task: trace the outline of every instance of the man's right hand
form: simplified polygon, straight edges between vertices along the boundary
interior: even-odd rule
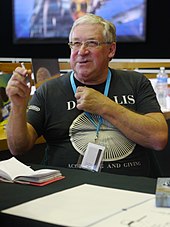
[[[13,73],[13,74],[8,82],[6,89],[6,93],[8,96],[11,102],[11,108],[12,106],[19,107],[24,107],[26,108],[30,97],[31,87],[31,83],[28,83],[28,78],[30,82],[31,80],[31,70],[27,70],[22,68],[23,67],[17,67]]]

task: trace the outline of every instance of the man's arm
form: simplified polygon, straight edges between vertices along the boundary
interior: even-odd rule
[[[26,112],[23,112],[23,110],[12,108],[11,109],[10,115],[9,117],[7,127],[6,129],[7,133],[7,141],[10,152],[14,155],[17,155],[25,152],[31,149],[35,143],[35,142],[38,137],[36,132],[32,126],[28,123],[26,121]]]
[[[156,150],[161,150],[166,146],[168,139],[168,129],[167,124],[164,117],[162,113],[150,113],[143,115],[134,112],[129,110],[126,108],[115,103],[112,105],[109,105],[109,101],[107,105],[103,109],[101,114],[103,118],[107,120],[116,127],[128,138],[136,143],[149,148]],[[111,111],[111,106],[114,108],[114,111]]]
[[[27,84],[27,82],[26,75],[27,77],[31,75],[31,71],[18,67],[14,72],[6,87],[6,92],[10,100],[11,104],[10,116],[9,117],[7,127],[7,138],[8,146],[12,154],[15,155],[22,153],[30,149],[34,144],[37,138],[38,137],[36,132],[32,126],[26,122],[26,113],[28,102],[28,101],[30,97],[31,86]]]
[[[134,112],[128,109],[123,106],[116,103],[112,100],[99,92],[89,88],[85,87],[78,87],[77,91],[75,95],[77,102],[77,108],[94,114],[98,114],[108,121],[116,127],[128,138],[136,143],[149,148],[156,150],[162,150],[166,146],[168,139],[168,127],[165,119],[162,113],[150,113],[143,115]]]

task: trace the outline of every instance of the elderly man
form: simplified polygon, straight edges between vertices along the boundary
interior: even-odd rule
[[[81,159],[86,151],[89,144],[100,145],[105,148],[101,170],[112,173],[143,176],[151,176],[152,168],[151,170],[150,150],[161,150],[166,146],[168,137],[168,128],[150,81],[142,74],[132,71],[115,70],[108,67],[109,61],[114,57],[116,49],[116,30],[113,24],[102,18],[92,14],[86,14],[75,21],[69,35],[69,45],[71,49],[71,53],[70,62],[72,71],[67,74],[55,79],[46,82],[37,89],[28,107],[28,102],[30,94],[30,87],[26,85],[25,76],[31,72],[18,67],[14,72],[9,82],[6,90],[11,102],[11,110],[7,128],[8,143],[11,153],[14,155],[20,154],[31,149],[39,136],[43,135],[47,142],[47,151],[46,158],[47,164],[56,166],[69,167],[78,167]]]

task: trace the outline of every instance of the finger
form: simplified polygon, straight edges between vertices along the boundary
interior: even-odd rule
[[[82,86],[78,86],[76,92],[83,92],[84,91],[86,87]]]
[[[81,86],[79,86],[79,88],[78,86],[75,94],[75,97],[77,100],[83,97],[84,91],[85,91],[85,87]]]
[[[11,86],[7,88],[6,91],[7,94],[9,98],[15,95],[17,95],[24,98],[26,97],[26,92],[21,89],[18,89],[20,88],[13,86]]]
[[[15,70],[15,72],[14,70],[11,78],[11,80],[18,80],[22,82],[22,80],[23,82],[26,75],[24,72],[19,71]]]
[[[16,94],[20,96],[25,97],[27,92],[29,92],[29,89],[27,85],[22,83],[19,80],[13,79],[11,80],[10,80],[6,88],[7,95],[9,96],[14,95]]]
[[[27,69],[25,69],[21,67],[17,67],[14,71],[14,72],[23,76],[25,76],[27,73]]]
[[[15,80],[20,82],[24,85],[29,85],[30,87],[31,75],[29,74],[25,74],[25,70],[24,72],[22,68],[20,72],[19,72],[15,70],[14,72],[13,70],[13,74],[11,78],[11,81],[14,81]],[[24,73],[21,72],[22,70],[23,72]]]

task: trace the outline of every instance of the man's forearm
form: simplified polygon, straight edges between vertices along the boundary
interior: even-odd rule
[[[109,101],[103,109],[104,109],[102,116],[112,124],[118,128],[125,136],[136,143],[149,148],[157,150],[161,150],[166,144],[167,140],[167,132],[168,130],[166,122],[162,114],[160,113],[150,113],[145,115],[141,115],[125,108],[125,107],[121,106],[118,104],[111,101]]]
[[[11,109],[10,115],[8,120],[7,129],[7,140],[8,146],[12,154],[15,155],[22,153],[30,148],[30,140],[27,126],[26,119],[26,112],[22,110],[21,112],[19,109]]]

